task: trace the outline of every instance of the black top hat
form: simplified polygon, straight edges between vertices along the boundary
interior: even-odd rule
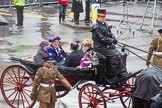
[[[160,33],[161,35],[162,31],[162,29],[161,27],[158,31],[158,33]]]
[[[97,15],[100,16],[106,16],[106,9],[101,9],[101,8],[97,10]]]

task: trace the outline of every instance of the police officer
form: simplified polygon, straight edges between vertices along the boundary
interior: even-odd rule
[[[68,82],[59,72],[56,68],[53,67],[53,62],[52,57],[47,55],[48,56],[44,56],[43,61],[44,59],[43,67],[39,68],[37,72],[36,73],[33,85],[32,91],[30,95],[30,97],[32,100],[36,99],[41,102],[40,103],[39,108],[53,108],[55,107],[56,97],[56,91],[54,85],[54,83],[56,79],[60,80],[63,84],[65,86],[70,90],[74,89],[73,88]]]
[[[116,76],[113,79],[113,81],[116,81],[121,78],[127,76],[127,71],[121,58],[121,53],[115,48],[115,44],[117,44],[117,40],[116,38],[111,32],[110,26],[107,24],[105,19],[106,15],[106,9],[98,9],[97,12],[98,20],[97,18],[96,24],[94,24],[91,30],[92,34],[92,39],[94,42],[93,46],[95,51],[102,54],[107,57],[107,64],[106,64],[108,69],[107,70],[107,75],[111,76],[109,75]],[[109,70],[111,71],[108,71]]]
[[[162,67],[162,58],[161,57],[157,57],[160,56],[162,56],[162,28],[158,30],[159,36],[152,40],[151,44],[149,48],[149,53],[147,57],[147,60],[146,65],[149,69],[149,63],[150,65],[149,61],[151,60],[152,54],[150,53],[153,53],[157,55],[158,55],[158,56],[154,56],[153,59],[153,64],[157,66],[158,67]]]
[[[16,26],[22,26],[23,24],[23,11],[25,4],[25,0],[14,0],[14,5],[17,11],[17,22]]]

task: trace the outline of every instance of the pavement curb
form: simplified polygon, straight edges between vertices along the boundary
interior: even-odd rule
[[[80,29],[84,29],[88,30],[89,29],[90,31],[91,26],[81,25],[77,25],[73,23],[75,22],[71,22],[67,21],[66,22],[62,22],[62,25],[68,26],[74,28]]]

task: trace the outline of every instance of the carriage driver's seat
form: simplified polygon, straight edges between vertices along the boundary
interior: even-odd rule
[[[122,77],[127,77],[127,71],[123,71],[120,75],[117,75],[115,71],[114,73],[114,71],[109,63],[109,57],[105,57],[105,56],[99,53],[97,53],[97,57],[99,58],[99,65],[97,66],[98,72],[97,76],[98,82],[104,84],[102,83],[107,84],[111,84],[109,83],[113,84],[117,82],[119,82],[117,81],[124,78]],[[121,52],[122,60],[125,67],[126,67],[126,63],[127,53],[125,52]]]

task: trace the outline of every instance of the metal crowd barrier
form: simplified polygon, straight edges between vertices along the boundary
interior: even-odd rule
[[[25,6],[30,6],[43,5],[56,4],[57,4],[57,0],[26,0],[25,2]],[[0,0],[0,8],[7,8],[15,6],[14,5],[13,0]]]

